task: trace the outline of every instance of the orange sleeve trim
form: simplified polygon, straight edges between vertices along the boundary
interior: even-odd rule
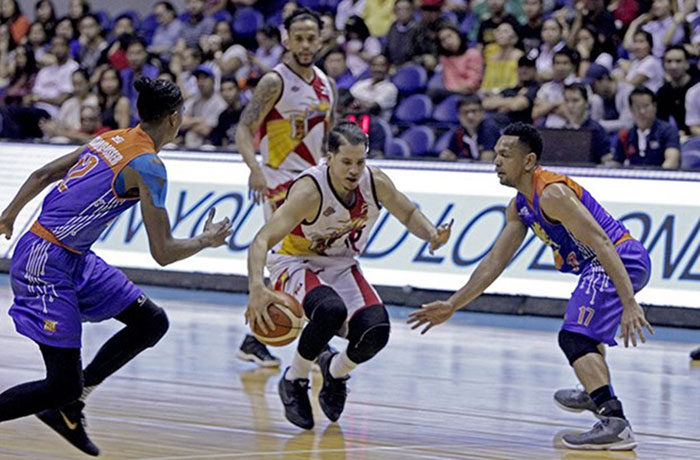
[[[82,255],[82,252],[72,248],[58,240],[55,235],[41,224],[40,224],[38,220],[31,226],[30,231],[46,241],[47,241],[77,255]]]
[[[583,189],[580,185],[568,177],[557,173],[540,168],[534,174],[535,187],[534,188],[536,194],[541,196],[543,189],[548,185],[555,183],[563,183],[571,189],[572,189],[579,199],[582,197]]]

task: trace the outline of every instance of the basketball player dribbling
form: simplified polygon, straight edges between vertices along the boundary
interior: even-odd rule
[[[501,184],[515,188],[519,192],[506,209],[506,224],[492,248],[464,286],[447,300],[433,302],[410,314],[409,322],[416,328],[426,325],[422,333],[448,320],[456,310],[463,308],[479,296],[504,270],[524,240],[528,227],[553,250],[556,269],[580,275],[579,283],[567,305],[564,323],[559,334],[559,344],[585,390],[560,390],[555,393],[554,399],[563,409],[579,412],[586,410],[593,412],[600,420],[591,430],[578,434],[566,434],[562,441],[568,448],[600,450],[630,450],[637,446],[631,428],[624,415],[622,405],[613,392],[603,345],[616,346],[615,333],[620,325],[625,344],[637,345],[636,334],[644,342],[643,328],[653,331],[634,295],[647,284],[651,271],[650,257],[642,244],[632,238],[623,224],[611,216],[586,190],[569,178],[543,169],[538,164],[542,148],[542,137],[532,125],[516,123],[506,127],[496,146],[495,167]]]
[[[322,45],[320,35],[322,24],[317,12],[304,8],[295,11],[283,22],[289,36],[283,42],[289,53],[288,58],[262,77],[255,89],[253,96],[241,115],[236,134],[236,146],[250,170],[249,183],[249,192],[255,203],[263,203],[266,221],[284,199],[289,186],[297,175],[308,168],[317,165],[324,154],[327,132],[333,124],[336,93],[334,81],[313,64]],[[271,355],[265,346],[249,334],[244,340],[237,354],[240,359],[253,362],[263,366],[280,366],[280,360]],[[257,129],[261,130],[260,148],[263,161],[262,168],[256,159],[253,138]]]
[[[221,246],[231,233],[229,219],[213,223],[214,209],[210,211],[202,233],[194,238],[176,239],[172,235],[165,203],[167,180],[164,165],[157,155],[162,146],[174,139],[182,122],[183,99],[177,86],[170,82],[143,77],[134,84],[139,93],[137,104],[141,122],[136,128],[109,131],[71,153],[52,162],[32,173],[0,217],[0,233],[10,239],[16,217],[24,206],[50,184],[62,179],[45,197],[39,218],[19,240],[11,262],[10,278],[15,300],[9,312],[19,333],[28,337],[39,346],[46,368],[46,378],[13,387],[0,394],[0,422],[34,414],[81,451],[97,456],[100,450],[88,439],[83,420],[84,400],[95,387],[145,349],[154,346],[167,331],[169,323],[165,311],[153,302],[118,269],[107,264],[89,249],[113,219],[139,201],[152,255],[161,266],[190,257],[205,248]],[[98,322],[113,317],[126,325],[102,346],[91,363],[83,370],[81,362],[82,322]]]
[[[274,328],[266,307],[272,303],[284,303],[279,291],[287,292],[298,300],[309,320],[299,337],[297,349],[291,365],[285,371],[279,383],[279,391],[287,420],[300,427],[310,430],[314,424],[308,392],[310,370],[313,362],[318,356],[323,382],[319,399],[322,410],[331,421],[337,421],[343,411],[347,395],[346,382],[355,367],[373,358],[388,343],[390,328],[388,312],[376,292],[363,275],[356,258],[363,251],[382,205],[415,235],[428,243],[431,252],[445,244],[450,234],[450,225],[434,226],[405,195],[399,192],[384,173],[365,164],[369,144],[366,134],[353,122],[341,122],[330,131],[328,139],[328,156],[324,162],[303,172],[291,185],[285,201],[257,234],[249,250],[248,261],[249,287],[248,321],[266,331]],[[348,341],[347,347],[342,353],[322,351],[333,335],[343,335]],[[263,270],[267,261],[273,290],[264,285]]]

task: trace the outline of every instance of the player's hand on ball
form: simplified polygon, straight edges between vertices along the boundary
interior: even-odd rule
[[[633,346],[637,347],[637,340],[636,336],[639,335],[641,342],[645,344],[646,340],[643,329],[646,328],[653,336],[654,332],[654,329],[646,319],[643,310],[635,300],[632,304],[624,307],[621,322],[621,336],[624,340],[625,347],[629,347],[630,338]]]
[[[232,228],[232,222],[227,217],[218,222],[212,222],[215,215],[215,208],[211,208],[204,226],[203,234],[207,236],[207,243],[208,247],[217,247],[225,244],[226,240],[232,233],[231,226]]]
[[[435,250],[436,250],[445,244],[448,240],[450,236],[451,232],[451,228],[454,222],[453,218],[449,223],[440,225],[437,229],[436,235],[431,238],[429,250],[430,254],[433,254]]]
[[[256,325],[266,334],[270,330],[274,330],[276,327],[268,311],[268,305],[275,303],[285,303],[285,298],[266,287],[264,287],[256,292],[250,292],[248,306],[246,312],[246,320],[250,325],[252,331]]]
[[[409,316],[408,324],[413,324],[412,329],[416,329],[424,325],[427,325],[420,333],[424,334],[434,326],[445,322],[452,316],[455,310],[452,304],[446,301],[435,301],[428,304],[423,305],[421,309],[410,313]]]

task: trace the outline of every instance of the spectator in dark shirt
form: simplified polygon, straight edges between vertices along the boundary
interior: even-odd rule
[[[564,93],[565,117],[567,120],[564,128],[580,130],[591,131],[592,141],[590,146],[589,159],[591,163],[599,164],[604,160],[609,159],[610,149],[610,141],[607,134],[600,124],[590,118],[589,112],[588,93],[586,86],[580,83],[573,83],[565,87]]]
[[[519,28],[518,33],[524,51],[527,56],[533,50],[538,50],[542,41],[541,34],[543,23],[543,0],[525,0],[523,4],[523,9],[528,22]]]
[[[226,148],[235,146],[235,133],[242,109],[239,91],[235,78],[229,76],[222,78],[220,90],[221,95],[227,105],[226,109],[220,113],[217,125],[210,134],[209,141],[214,145]]]
[[[520,122],[532,124],[532,108],[540,85],[537,81],[536,62],[526,56],[522,56],[518,62],[517,74],[518,76],[518,84],[514,87],[506,89],[499,94],[486,96],[483,100],[483,106],[488,111],[496,112],[494,119],[500,126],[504,127],[511,123]]]
[[[583,8],[577,9],[577,13],[581,15],[581,20],[574,23],[578,22],[583,26],[590,25],[596,32],[597,36],[597,40],[600,44],[603,51],[610,53],[612,56],[616,56],[616,45],[620,39],[613,15],[606,9],[606,0],[583,0],[582,4]],[[573,26],[571,32],[573,34],[577,33],[577,29]]]
[[[680,137],[686,136],[689,132],[688,127],[685,122],[685,99],[687,91],[699,81],[695,78],[693,78],[689,72],[690,66],[688,60],[688,54],[684,47],[679,45],[670,47],[665,51],[663,62],[665,72],[667,76],[665,84],[659,90],[657,95],[658,101],[658,119],[670,122],[672,117],[675,123],[678,128]]]
[[[416,58],[429,72],[432,72],[438,64],[438,32],[442,25],[443,21],[441,17],[441,12],[443,4],[443,0],[421,0],[420,15],[420,21],[417,27],[416,38],[415,38],[417,46],[415,50]]]
[[[323,63],[323,67],[328,76],[332,77],[335,81],[338,89],[349,89],[357,81],[348,68],[346,62],[346,53],[342,48],[338,47],[328,52]]]
[[[677,169],[680,165],[680,148],[678,131],[672,124],[656,119],[656,95],[650,90],[643,86],[638,86],[630,93],[629,101],[634,119],[634,127],[630,130],[624,130],[619,133],[613,160],[609,165],[613,166],[628,165],[639,166],[660,166],[666,169]]]
[[[204,9],[205,4],[204,0],[187,0],[186,7],[187,11],[182,20],[184,26],[182,32],[181,36],[187,46],[192,46],[198,44],[201,36],[209,35],[214,31],[215,21],[211,16],[205,16]]]
[[[407,62],[411,61],[416,53],[416,36],[418,29],[417,23],[413,20],[413,2],[410,0],[396,0],[394,7],[395,21],[391,26],[386,38],[386,43],[384,52],[392,66],[400,66]]]
[[[481,99],[475,94],[462,97],[458,105],[458,116],[460,125],[455,131],[446,150],[442,151],[439,155],[439,159],[448,160],[464,159],[487,162],[491,162],[495,156],[493,150],[500,134],[499,126],[491,120],[484,118],[484,111]]]

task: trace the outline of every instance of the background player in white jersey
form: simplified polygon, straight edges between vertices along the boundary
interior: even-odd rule
[[[285,198],[289,186],[297,175],[308,168],[317,165],[324,154],[327,133],[332,125],[336,95],[335,84],[327,75],[313,64],[321,47],[320,31],[322,25],[319,15],[313,11],[305,8],[296,11],[284,21],[288,36],[284,41],[290,57],[262,77],[255,90],[253,97],[243,112],[236,133],[236,146],[250,169],[249,184],[249,193],[256,203],[264,203],[266,220]],[[271,355],[265,346],[251,335],[247,335],[237,354],[239,358],[257,363],[264,366],[279,366],[279,360]],[[262,167],[256,160],[253,142],[254,134],[259,128],[261,132],[260,148],[263,159]]]
[[[356,258],[363,250],[382,206],[401,221],[409,231],[430,244],[431,253],[446,242],[450,234],[450,225],[444,225],[436,228],[392,182],[382,171],[365,166],[368,138],[358,126],[349,122],[341,122],[329,132],[328,156],[325,162],[302,173],[290,187],[287,198],[256,236],[249,250],[248,263],[250,292],[247,319],[264,330],[274,327],[266,309],[270,303],[283,301],[282,296],[264,285],[263,269],[267,260],[273,288],[293,295],[302,305],[309,322],[302,332],[292,364],[285,371],[278,387],[288,421],[309,430],[314,424],[308,393],[309,382],[308,375],[313,361],[318,355],[324,384],[319,394],[321,408],[330,420],[336,421],[342,413],[346,398],[346,382],[355,367],[376,355],[388,343],[390,328],[388,312],[373,287],[365,280]],[[335,334],[344,336],[350,342],[343,353],[321,351]],[[269,260],[266,253],[273,248]]]

